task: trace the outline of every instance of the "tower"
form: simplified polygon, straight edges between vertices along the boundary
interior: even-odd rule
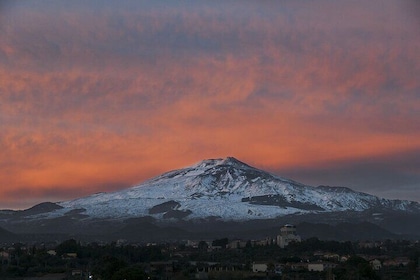
[[[277,245],[281,247],[282,248],[286,247],[290,242],[301,242],[301,238],[298,234],[297,236],[296,226],[289,224],[287,224],[282,227],[281,227],[279,236],[278,234],[277,237]]]

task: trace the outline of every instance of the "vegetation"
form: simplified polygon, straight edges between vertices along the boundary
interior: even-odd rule
[[[94,279],[159,279],[163,278],[174,279],[193,279],[198,272],[207,273],[208,279],[335,279],[406,279],[420,279],[419,265],[420,257],[420,244],[406,241],[387,241],[367,246],[349,242],[323,241],[313,238],[297,243],[293,243],[283,249],[275,245],[257,246],[249,241],[242,248],[234,249],[225,248],[229,243],[227,237],[210,242],[200,241],[193,247],[189,247],[184,244],[165,244],[149,246],[136,244],[122,246],[116,243],[100,245],[96,243],[82,244],[75,240],[68,240],[55,246],[40,244],[29,246],[25,244],[16,244],[0,249],[1,257],[0,279],[17,279],[23,277],[34,277],[54,273],[62,273],[64,279],[87,279],[90,275]],[[369,260],[380,257],[382,263],[398,260],[402,261],[375,270]],[[307,263],[329,263],[331,267],[322,271],[308,271]],[[256,262],[265,262],[268,268],[266,273],[252,273],[252,265]]]

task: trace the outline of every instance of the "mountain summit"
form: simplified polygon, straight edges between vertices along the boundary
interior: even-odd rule
[[[199,239],[232,235],[246,238],[265,237],[275,228],[284,223],[293,223],[312,222],[334,225],[351,222],[352,227],[359,223],[373,223],[395,234],[409,234],[417,237],[420,224],[420,204],[415,202],[383,199],[369,194],[354,191],[348,188],[323,186],[315,187],[305,185],[253,167],[232,157],[218,159],[207,159],[185,168],[168,172],[128,189],[110,193],[99,193],[69,201],[55,203],[45,202],[23,211],[0,210],[0,227],[17,234],[14,239],[22,238],[21,233],[31,240],[35,238],[65,238],[77,236],[93,240],[102,239],[114,240],[122,238],[127,240],[146,241],[188,239],[193,237]],[[327,235],[318,232],[318,236],[331,238],[331,228],[325,231],[321,224],[318,228]],[[376,239],[381,236],[373,231],[364,234]],[[314,224],[307,231],[308,236],[314,236]],[[353,236],[350,231],[344,238],[360,238],[360,235]],[[380,235],[384,238],[390,238],[390,235]],[[364,231],[367,227],[361,227],[359,231]]]
[[[376,210],[420,211],[420,205],[414,202],[382,199],[365,193],[357,192],[347,188],[333,187],[311,187],[271,174],[248,165],[232,157],[220,159],[207,159],[185,168],[168,172],[131,188],[112,193],[101,193],[70,201],[57,203],[61,207],[47,214],[53,217],[61,216],[75,211],[86,219],[92,218],[111,219],[123,219],[148,216],[161,220],[181,219],[186,220],[201,219],[211,217],[223,220],[235,220],[240,221],[256,219],[269,219],[292,214],[329,213],[334,212]]]

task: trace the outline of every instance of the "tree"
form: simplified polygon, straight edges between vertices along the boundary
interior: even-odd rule
[[[207,242],[203,241],[200,241],[198,244],[198,249],[201,251],[206,251],[208,249],[208,245]]]
[[[99,275],[102,279],[111,279],[115,273],[127,267],[127,264],[123,261],[115,257],[111,256],[104,256],[101,260],[93,270],[93,274],[95,275]]]
[[[339,279],[367,279],[378,280],[381,278],[373,270],[368,261],[358,256],[351,256],[347,261],[343,267],[338,268],[334,271],[338,278]]]
[[[59,256],[60,256],[67,253],[76,253],[79,251],[79,247],[80,247],[76,240],[72,239],[62,242],[60,245],[57,246],[56,251]]]
[[[212,242],[212,246],[219,246],[223,248],[226,248],[226,246],[228,243],[228,238],[224,238],[220,239],[217,239]]]
[[[137,280],[148,279],[148,276],[140,266],[136,265],[128,267],[126,267],[121,269],[114,273],[114,274],[111,279],[114,280],[118,280],[122,279],[129,280]]]

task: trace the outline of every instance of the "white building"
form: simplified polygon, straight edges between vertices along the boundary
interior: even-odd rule
[[[380,270],[382,267],[381,261],[377,259],[373,259],[375,260],[371,260],[370,263],[371,266],[373,270]]]
[[[309,263],[308,266],[308,271],[320,271],[320,272],[324,271],[324,265],[321,263]]]
[[[325,271],[329,269],[332,269],[336,267],[336,264],[327,262],[318,262],[316,263],[308,263],[308,271],[316,271],[320,272]]]
[[[267,272],[268,267],[266,263],[255,263],[255,261],[252,265],[252,271],[255,272]]]
[[[300,236],[296,234],[296,226],[289,224],[285,224],[280,230],[280,235],[277,236],[277,245],[281,247],[282,248],[286,247],[290,242],[301,242],[301,238]]]

